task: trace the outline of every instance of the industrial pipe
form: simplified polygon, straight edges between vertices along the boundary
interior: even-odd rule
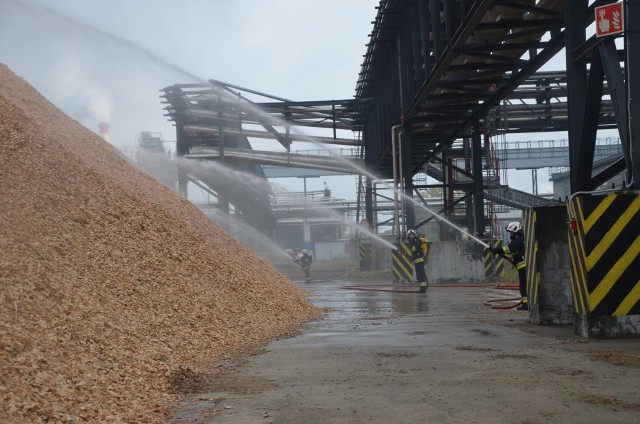
[[[398,190],[402,195],[400,199],[401,204],[400,211],[402,211],[401,229],[403,234],[405,234],[407,230],[406,225],[406,211],[405,198],[406,194],[404,188],[403,156],[402,151],[402,147],[404,136],[404,131],[399,131],[398,144],[398,167],[399,185]]]
[[[402,130],[402,125],[394,125],[391,129],[392,152],[393,170],[393,181],[394,203],[394,231],[396,231],[396,237],[399,242],[401,235],[399,225],[398,196],[398,178],[396,145],[397,143],[397,134]]]

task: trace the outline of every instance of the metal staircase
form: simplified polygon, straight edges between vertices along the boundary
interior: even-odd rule
[[[501,185],[499,179],[499,170],[494,168],[487,168],[483,170],[484,190],[485,198],[500,205],[507,206],[518,209],[525,209],[533,207],[551,204],[553,201],[540,196],[531,194],[512,188],[507,185]],[[443,181],[443,173],[441,167],[436,164],[428,163],[423,169],[427,175],[439,181]]]

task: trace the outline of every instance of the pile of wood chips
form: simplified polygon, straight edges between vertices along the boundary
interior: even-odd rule
[[[275,338],[291,335],[300,323],[317,317],[319,311],[309,302],[306,293],[208,219],[196,207],[131,164],[117,150],[59,110],[4,65],[0,64],[0,416],[4,422],[166,422],[172,397],[169,382],[176,371],[197,370],[224,359],[240,348],[258,347]]]

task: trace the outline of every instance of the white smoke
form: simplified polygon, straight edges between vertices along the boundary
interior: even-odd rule
[[[112,101],[109,95],[101,90],[97,89],[93,89],[88,95],[88,109],[92,118],[99,122],[111,122],[111,105]]]
[[[0,0],[0,59],[63,111],[89,129],[97,133],[99,122],[109,122],[111,127],[111,141],[117,147],[131,150],[135,149],[137,135],[146,130],[162,132],[170,138],[175,134],[171,123],[166,119],[159,96],[159,89],[178,82],[194,82],[188,76],[180,75],[178,70],[131,43],[55,12],[32,0],[24,0],[7,2]]]

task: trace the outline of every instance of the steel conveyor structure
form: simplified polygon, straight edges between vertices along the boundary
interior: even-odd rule
[[[339,174],[355,174],[356,172],[350,163],[358,164],[360,161],[357,159],[348,160],[339,157],[316,155],[309,155],[290,153],[284,153],[268,151],[260,151],[245,149],[226,148],[223,156],[227,159],[234,159],[241,160],[245,162],[263,165],[270,165],[283,167],[306,168],[323,170],[333,172]],[[184,157],[192,159],[220,159],[221,155],[217,148],[201,147],[197,147]]]
[[[388,205],[393,205],[394,234],[399,241],[405,228],[418,228],[434,217],[416,214],[414,203],[403,197],[399,206],[397,190],[435,208],[451,222],[462,219],[471,233],[484,238],[493,203],[527,208],[522,216],[526,235],[527,285],[530,320],[540,322],[561,310],[574,318],[574,330],[583,335],[638,336],[640,325],[640,298],[636,272],[640,264],[640,85],[635,80],[640,74],[640,2],[634,0],[380,0],[353,100],[296,102],[210,80],[209,84],[177,85],[163,89],[169,116],[176,124],[178,154],[195,162],[217,161],[246,169],[266,181],[261,164],[307,166],[338,172],[343,169],[336,159],[302,157],[291,151],[294,125],[327,130],[329,134],[304,142],[341,144],[363,149],[365,167],[372,173],[358,183],[358,191],[364,191],[365,216],[375,229],[379,224],[374,216],[377,198],[386,199],[379,211],[390,212]],[[568,137],[570,196],[550,208],[538,197],[508,189],[500,183],[497,154],[490,138],[495,135],[566,130]],[[242,212],[266,203],[267,193],[248,201],[246,192],[233,186],[233,194],[219,187],[225,179],[203,174],[200,178]],[[618,130],[619,157],[594,161],[598,148],[598,130]],[[282,152],[253,151],[249,139],[276,139]],[[616,10],[611,18],[618,31],[599,35],[597,30],[607,27],[601,6]],[[542,67],[557,56],[566,72],[541,72]],[[309,208],[304,200],[286,209],[290,217]],[[440,225],[440,241],[459,236]],[[623,174],[622,187],[601,188]],[[555,300],[570,289],[571,302],[559,304]],[[359,133],[361,137],[338,137],[343,130]],[[424,197],[425,191],[434,188],[440,199]],[[269,100],[255,103],[247,99],[248,94]],[[350,205],[334,204],[334,209],[346,211]],[[259,219],[267,222],[270,212],[263,212]],[[392,180],[393,190],[383,182]],[[431,185],[427,175],[438,183]]]
[[[356,98],[359,112],[357,122],[365,127],[364,136],[372,148],[367,151],[367,162],[375,163],[391,175],[392,166],[389,128],[402,122],[411,160],[407,172],[414,172],[459,138],[468,137],[490,111],[530,77],[548,60],[560,51],[564,44],[561,29],[563,25],[561,0],[540,2],[536,5],[534,1],[381,1],[378,13],[356,90]],[[374,112],[382,113],[386,120],[373,120]],[[550,34],[550,39],[543,40],[544,34]],[[536,53],[526,58],[529,52]]]
[[[340,174],[352,174],[356,172],[350,162],[360,167],[364,165],[363,160],[356,156],[345,159],[329,155],[320,156],[283,152],[253,150],[247,141],[247,137],[260,139],[285,140],[283,146],[288,146],[294,141],[303,141],[318,144],[332,144],[348,146],[358,149],[363,145],[348,138],[310,136],[276,131],[274,126],[280,126],[289,119],[289,125],[298,124],[324,128],[356,131],[360,128],[352,124],[352,110],[354,101],[306,102],[292,102],[285,99],[266,103],[253,103],[246,105],[251,108],[250,115],[255,117],[257,107],[262,115],[261,122],[265,120],[265,115],[270,115],[268,129],[259,130],[242,127],[257,124],[258,120],[247,118],[240,119],[237,112],[223,114],[224,120],[217,120],[219,108],[210,106],[212,96],[217,103],[217,94],[223,84],[216,85],[175,85],[164,89],[170,117],[187,121],[182,127],[182,142],[178,149],[184,158],[218,160],[222,157],[239,162],[254,164],[254,173],[260,170],[255,165],[268,165],[301,169],[319,169]],[[496,107],[492,108],[486,118],[492,134],[555,131],[567,130],[567,79],[565,71],[539,72],[528,78]],[[604,99],[599,119],[603,128],[615,127],[615,119],[611,101]],[[444,174],[436,159],[422,170],[440,182],[444,182]],[[343,123],[333,122],[334,111],[342,108],[346,111]],[[464,157],[464,152],[451,146],[448,150],[449,158]],[[507,193],[511,188],[502,187],[501,191],[506,195],[492,198],[500,204],[502,198],[513,198],[514,194]],[[524,203],[517,203],[518,207],[538,205],[542,200],[538,198]],[[219,148],[220,131],[226,136],[224,146]],[[229,147],[239,141],[243,147]],[[608,86],[604,84],[604,93],[608,95]],[[509,205],[514,205],[513,201],[505,201]],[[485,185],[492,183],[485,181]]]
[[[214,80],[206,84],[178,84],[162,89],[168,115],[176,123],[177,155],[187,158],[213,160],[241,166],[264,179],[263,165],[287,166],[291,169],[317,168],[324,172],[349,173],[350,163],[334,158],[306,157],[291,151],[291,142],[300,141],[321,145],[332,144],[360,149],[366,169],[381,179],[393,179],[394,165],[399,174],[399,186],[408,197],[420,196],[414,177],[423,172],[438,181],[447,216],[462,197],[473,214],[464,217],[479,235],[485,230],[489,201],[509,205],[532,206],[545,203],[542,198],[525,198],[500,183],[491,136],[503,134],[556,131],[569,131],[572,188],[595,187],[617,172],[631,172],[640,148],[630,148],[636,128],[624,128],[625,114],[627,99],[629,77],[620,62],[625,52],[617,51],[612,39],[587,38],[585,34],[594,19],[594,7],[613,1],[513,0],[381,0],[372,30],[353,99],[322,101],[294,101]],[[619,129],[624,155],[607,170],[592,176],[590,166],[596,129]],[[567,71],[543,72],[539,70],[569,43],[574,47],[562,62],[568,63]],[[370,178],[357,189],[364,191],[365,216],[372,223],[375,206]],[[277,140],[281,152],[253,149],[249,140]],[[407,226],[415,224],[415,214],[410,202],[402,213]],[[320,129],[324,135],[301,136],[294,127]],[[402,130],[394,153],[391,128]],[[626,62],[633,63],[636,54],[627,54]],[[348,130],[361,136],[342,136]],[[596,63],[592,71],[586,68],[588,63]]]
[[[484,219],[486,163],[492,157],[490,137],[497,134],[518,132],[569,131],[573,190],[592,189],[624,169],[631,172],[640,154],[638,128],[627,128],[626,104],[637,115],[638,84],[630,84],[633,73],[619,63],[634,66],[638,60],[639,48],[617,50],[613,37],[587,37],[588,27],[594,23],[594,7],[615,1],[557,0],[381,0],[356,87],[356,128],[362,128],[365,145],[365,163],[386,178],[394,178],[394,167],[402,171],[398,181],[407,196],[417,195],[412,178],[432,162],[440,167],[444,205],[454,206],[456,190],[473,197],[473,228],[480,235],[485,229]],[[618,128],[625,156],[606,172],[591,176],[596,130]],[[540,74],[539,69],[557,55],[566,45],[567,53],[560,66],[567,64],[567,72]],[[638,26],[638,4],[625,1],[628,11],[627,23]],[[403,217],[410,228],[415,224],[414,208],[409,204]],[[463,189],[452,177],[457,172],[470,180]],[[625,40],[640,39],[639,30],[628,28]],[[391,128],[399,128],[398,142],[394,150]],[[458,166],[461,158],[466,165]]]
[[[268,230],[274,228],[276,219],[271,206],[272,193],[262,166],[266,165],[299,169],[316,169],[328,174],[355,174],[353,166],[357,161],[356,157],[347,159],[329,154],[304,155],[291,152],[292,142],[310,143],[320,150],[327,144],[359,148],[361,144],[357,139],[340,137],[344,130],[353,131],[354,100],[307,101],[297,102],[210,79],[209,84],[178,84],[164,88],[162,96],[168,116],[176,125],[176,151],[178,156],[192,161],[179,163],[178,180],[179,191],[184,192],[189,181],[206,186],[208,191],[217,197],[219,208],[227,213],[232,212],[243,216],[251,226]],[[250,138],[257,144],[265,140],[275,140],[280,146],[280,151],[257,150],[252,148]],[[213,173],[211,168],[201,164],[207,161],[226,166],[241,173],[227,172],[222,179],[219,172]],[[300,128],[312,128],[323,135],[302,135]],[[256,178],[264,183],[264,190],[255,193]],[[243,180],[251,180],[246,186],[242,184]]]

